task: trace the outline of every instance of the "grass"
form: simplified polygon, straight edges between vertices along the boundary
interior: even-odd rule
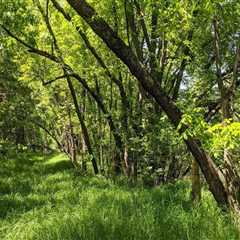
[[[81,239],[86,240],[90,239],[103,240],[113,239],[146,240],[150,239],[167,240],[206,240],[228,240],[239,239],[239,235],[230,217],[219,210],[208,192],[204,192],[202,204],[193,207],[189,199],[189,183],[185,182],[149,189],[140,186],[136,187],[131,187],[125,184],[114,183],[101,177],[86,177],[80,176],[72,169],[70,164],[63,155],[57,155],[45,157],[31,154],[22,154],[1,160],[0,175],[0,240],[76,240]]]

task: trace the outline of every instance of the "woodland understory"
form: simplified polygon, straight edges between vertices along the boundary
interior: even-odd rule
[[[124,178],[127,184],[142,184],[147,187],[164,187],[191,181],[189,198],[195,206],[201,202],[202,188],[206,187],[223,213],[229,212],[238,218],[240,214],[240,96],[240,2],[236,0],[227,1],[219,0],[176,0],[172,1],[162,0],[63,0],[3,0],[0,5],[0,155],[4,158],[10,154],[10,149],[20,155],[28,151],[48,155],[56,152],[66,154],[72,165],[71,171],[76,172],[87,179],[93,175],[116,181]]]

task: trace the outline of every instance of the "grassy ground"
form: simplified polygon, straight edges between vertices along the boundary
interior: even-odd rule
[[[151,189],[140,187],[130,187],[125,184],[117,184],[99,177],[81,177],[71,168],[68,161],[61,155],[45,157],[27,154],[22,154],[15,157],[0,160],[0,240],[74,240],[81,239],[86,240],[91,239],[102,240],[113,239],[146,240],[150,239],[179,240],[191,239],[196,240],[224,240],[240,239],[231,219],[221,213],[208,193],[204,191],[203,202],[199,207],[193,207],[189,201],[189,184],[183,182]]]

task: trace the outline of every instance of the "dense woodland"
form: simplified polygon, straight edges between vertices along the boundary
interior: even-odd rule
[[[146,188],[166,188],[186,181],[188,192],[187,197],[194,205],[204,204],[205,198],[201,199],[202,192],[208,190],[213,197],[212,204],[218,204],[219,214],[231,213],[233,219],[238,218],[240,213],[240,37],[240,2],[236,0],[110,0],[2,0],[0,6],[0,155],[2,159],[11,159],[13,151],[17,158],[23,154],[41,154],[48,156],[56,152],[65,154],[71,163],[71,172],[90,182],[95,176],[115,182],[124,181],[125,185],[140,185]],[[144,239],[156,239],[145,235]],[[130,234],[128,239],[141,239],[140,237],[131,238]],[[69,239],[56,237],[50,239]],[[221,239],[238,239],[225,237]],[[75,239],[89,239],[85,237]]]

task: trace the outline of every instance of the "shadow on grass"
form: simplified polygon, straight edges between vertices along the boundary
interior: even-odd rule
[[[11,157],[5,159],[1,159],[0,178],[0,218],[5,218],[9,214],[11,215],[14,211],[17,215],[45,205],[47,200],[48,200],[46,195],[52,190],[51,186],[48,186],[47,183],[42,182],[48,175],[52,175],[72,168],[70,161],[66,161],[68,160],[62,156],[58,157],[57,154],[42,157],[44,156],[33,154],[26,153],[22,153],[17,155],[13,155],[13,153]],[[40,192],[37,192],[39,187],[38,186],[47,188],[44,190],[45,196],[42,197]],[[31,197],[32,193],[36,195],[36,199]],[[55,159],[55,161],[51,163],[51,159]]]
[[[21,196],[15,195],[7,195],[0,199],[0,218],[6,218],[6,216],[10,215],[13,213],[14,215],[19,214],[25,213],[31,210],[44,206],[46,203],[44,200],[36,199],[28,197],[26,198],[22,198]]]
[[[64,170],[72,169],[73,167],[71,163],[69,162],[71,161],[66,161],[65,159],[58,162],[54,163],[48,163],[44,165],[44,169],[46,174],[53,174],[59,172],[66,171]]]

